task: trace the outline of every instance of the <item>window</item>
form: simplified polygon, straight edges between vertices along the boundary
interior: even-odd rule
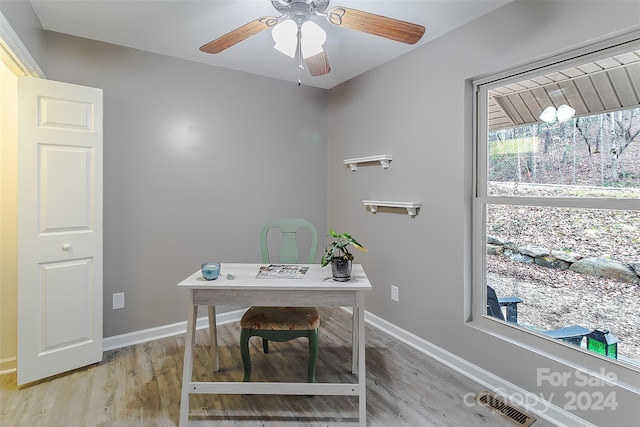
[[[534,334],[558,345],[602,357],[595,341],[603,336],[612,344],[609,360],[640,370],[640,198],[640,39],[631,37],[577,52],[539,64],[475,82],[476,102],[476,128],[473,262],[475,319],[482,318],[490,330],[496,323],[510,326],[519,334]],[[487,308],[487,286],[494,290],[498,298],[513,297],[511,305],[504,301],[499,314]],[[577,338],[561,340],[552,337],[548,332],[573,326],[584,330]]]

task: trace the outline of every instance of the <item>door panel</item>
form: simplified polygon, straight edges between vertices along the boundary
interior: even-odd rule
[[[18,365],[18,384],[22,384],[100,361],[102,356],[102,91],[98,89],[21,76],[18,80]]]
[[[95,217],[94,207],[91,203],[94,189],[91,174],[93,170],[93,150],[88,147],[60,146],[48,144],[40,144],[38,157],[40,182],[39,187],[39,227],[40,233],[62,233],[74,231],[92,231],[91,219]]]
[[[52,128],[71,129],[91,132],[94,130],[95,118],[93,104],[75,100],[60,99],[45,97],[39,97],[39,111],[38,120],[40,128]]]
[[[42,342],[41,353],[54,352],[64,346],[90,343],[92,336],[90,323],[86,323],[86,319],[91,318],[92,276],[92,259],[77,259],[73,260],[41,264],[40,284],[48,310],[46,311],[42,327],[44,341]],[[72,294],[74,298],[67,297]]]

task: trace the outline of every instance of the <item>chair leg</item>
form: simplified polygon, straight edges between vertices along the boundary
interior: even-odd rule
[[[240,339],[240,348],[244,374],[243,379],[244,382],[249,382],[251,374],[251,363],[248,344],[251,333],[249,329],[242,329]]]
[[[318,329],[313,329],[315,330],[310,330],[308,335],[309,341],[309,350],[308,373],[308,383],[315,383],[315,371],[318,353]]]

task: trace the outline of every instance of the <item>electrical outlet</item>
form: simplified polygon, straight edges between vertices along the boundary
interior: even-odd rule
[[[114,310],[124,308],[124,293],[116,293],[112,294],[112,307]]]
[[[399,290],[397,286],[391,285],[391,299],[394,301],[399,301]]]

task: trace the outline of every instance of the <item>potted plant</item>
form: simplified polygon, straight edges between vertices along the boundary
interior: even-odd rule
[[[361,251],[368,252],[359,242],[348,233],[337,234],[333,229],[329,229],[329,235],[335,239],[325,247],[325,252],[322,257],[321,262],[321,266],[323,267],[331,263],[332,269],[333,280],[340,281],[346,281],[350,280],[352,263],[354,256],[349,251],[347,246],[352,245]]]

